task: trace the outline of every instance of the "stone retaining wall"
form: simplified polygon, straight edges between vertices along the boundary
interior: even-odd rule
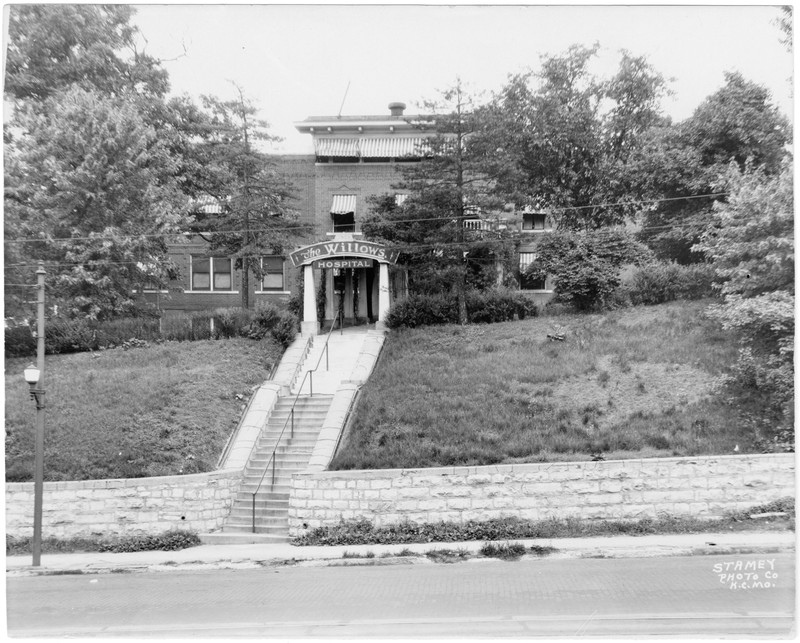
[[[45,483],[43,499],[43,536],[61,538],[161,533],[170,529],[185,529],[201,533],[219,529],[227,516],[241,481],[241,469],[229,469],[201,474],[132,479],[115,479]],[[17,537],[33,536],[34,483],[7,483],[5,492],[6,514],[6,534]]]
[[[305,472],[293,476],[289,513],[290,535],[297,535],[306,529],[338,523],[341,519],[366,518],[378,526],[407,521],[418,522],[485,520],[508,516],[537,520],[552,517],[590,519],[633,519],[665,513],[675,515],[688,514],[700,517],[717,517],[730,510],[746,508],[794,494],[794,454],[722,456],[587,462],[437,468],[433,469]]]

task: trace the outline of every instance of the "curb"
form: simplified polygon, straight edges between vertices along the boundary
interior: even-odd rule
[[[106,556],[106,560],[92,560],[97,554],[62,554],[60,564],[35,568],[29,565],[17,565],[23,557],[7,558],[7,577],[149,573],[165,573],[179,571],[249,570],[293,566],[309,566],[318,567],[452,564],[456,563],[477,564],[499,560],[479,554],[484,541],[448,543],[420,543],[405,545],[364,545],[321,547],[292,547],[291,556],[284,551],[269,551],[270,547],[255,548],[244,545],[228,546],[221,552],[210,555],[204,560],[191,558],[193,548],[180,552],[159,552],[157,558],[167,558],[174,553],[187,560],[146,560],[148,552],[142,552],[140,561],[113,560],[114,555]],[[517,539],[511,542],[524,544],[525,549],[548,547],[555,550],[545,554],[528,553],[513,560],[559,560],[589,558],[636,558],[784,553],[795,551],[794,532],[789,532],[752,533],[749,538],[730,538],[730,534],[704,534],[660,539],[661,543],[650,541],[631,542],[630,538],[604,538],[563,540]],[[461,556],[428,557],[430,551],[459,551]]]

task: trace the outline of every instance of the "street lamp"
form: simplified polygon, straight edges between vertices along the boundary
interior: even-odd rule
[[[43,484],[44,474],[44,424],[45,418],[44,411],[45,407],[44,400],[45,391],[43,387],[44,381],[45,324],[44,316],[45,304],[45,272],[43,262],[39,262],[37,272],[37,365],[30,364],[24,371],[24,377],[30,388],[30,395],[36,404],[36,424],[34,470],[34,512],[32,549],[33,559],[32,566],[39,566],[41,561],[42,533]]]
[[[37,388],[40,376],[40,370],[33,364],[29,364],[24,370],[24,377],[30,388],[30,397],[35,400],[37,409],[37,411],[44,409],[44,390]]]

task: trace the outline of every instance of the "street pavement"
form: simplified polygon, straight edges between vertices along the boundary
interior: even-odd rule
[[[345,553],[363,556],[372,553],[378,559],[385,555],[395,555],[405,548],[421,556],[432,549],[463,549],[475,553],[482,547],[484,541],[454,543],[428,543],[401,545],[364,545],[300,547],[288,544],[205,545],[177,551],[163,551],[112,553],[42,554],[40,567],[31,567],[31,555],[6,557],[7,576],[35,575],[74,572],[98,573],[127,571],[158,572],[195,569],[238,569],[257,568],[270,564],[303,561],[307,564],[320,565],[341,562]],[[529,548],[534,545],[557,549],[549,558],[620,558],[776,551],[794,550],[795,534],[791,531],[748,532],[551,539],[513,539]]]
[[[457,637],[461,638],[614,636],[729,637],[787,638],[794,635],[795,562],[793,553],[758,553],[636,558],[525,558],[514,563],[480,558],[453,564],[416,564],[402,558],[390,559],[392,564],[377,564],[381,559],[361,560],[359,566],[332,565],[269,565],[257,569],[192,571],[181,567],[172,573],[105,573],[10,576],[7,580],[8,634],[18,637],[203,637],[338,638]]]

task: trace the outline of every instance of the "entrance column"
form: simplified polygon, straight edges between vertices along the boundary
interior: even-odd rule
[[[301,325],[301,334],[305,336],[318,334],[319,330],[319,323],[317,319],[316,302],[316,292],[313,267],[310,263],[304,266],[304,295],[303,318]]]
[[[378,321],[376,324],[376,329],[386,329],[385,320],[390,307],[389,273],[388,268],[388,264],[381,262],[379,265],[379,287],[378,310]]]

